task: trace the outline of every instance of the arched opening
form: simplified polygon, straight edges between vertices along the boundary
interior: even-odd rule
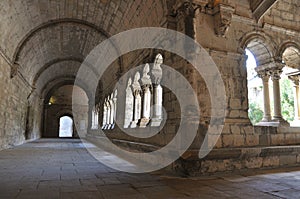
[[[299,71],[298,67],[300,62],[299,52],[296,48],[292,47],[285,48],[281,50],[282,62],[274,58],[274,54],[272,50],[272,46],[268,45],[262,40],[257,38],[250,41],[245,47],[247,57],[248,55],[247,64],[248,94],[249,110],[248,108],[249,118],[253,124],[266,125],[277,125],[279,124],[288,125],[288,122],[292,122],[296,116],[297,105],[294,102],[298,96],[298,91],[293,91],[292,78],[294,82],[294,88],[299,87],[299,79],[298,77]]]
[[[271,46],[262,35],[257,35],[250,37],[252,38],[246,41],[243,46],[246,54],[248,58],[246,63],[247,71],[248,100],[248,116],[252,124],[255,125],[262,122],[270,122],[272,119],[271,115],[272,108],[270,102],[272,98],[270,96],[270,90],[271,79],[267,69],[273,61],[273,55]]]
[[[62,116],[61,118],[60,116],[59,123],[59,136],[60,138],[73,137],[73,119],[71,117],[67,116]]]
[[[46,98],[44,106],[44,129],[42,137],[51,138],[55,138],[62,137],[60,134],[61,127],[63,126],[60,121],[62,117],[66,116],[71,117],[72,123],[72,136],[68,132],[68,137],[79,137],[79,135],[86,135],[87,131],[89,119],[89,110],[88,97],[85,91],[79,86],[70,84],[64,85],[59,85],[50,90]],[[74,110],[73,107],[77,107]]]
[[[299,81],[300,73],[299,69],[300,65],[300,53],[298,49],[291,45],[286,47],[282,53],[282,62],[286,65],[283,69],[283,73],[280,84],[282,92],[281,91],[281,96],[282,102],[281,100],[283,118],[290,122],[291,126],[300,126],[300,112],[299,105],[300,107],[299,92]]]
[[[244,51],[246,51],[247,59],[246,64],[247,70],[247,74],[248,94],[248,102],[249,106],[248,113],[249,118],[252,124],[256,124],[260,122],[263,118],[263,105],[264,107],[263,100],[263,88],[261,80],[258,76],[257,71],[256,73],[255,69],[257,66],[255,57],[251,51],[248,48]]]
[[[290,123],[291,122],[294,120],[295,111],[294,106],[293,83],[289,80],[289,74],[290,74],[296,71],[293,68],[286,66],[281,70],[283,70],[280,81],[280,87],[282,114],[283,119]]]

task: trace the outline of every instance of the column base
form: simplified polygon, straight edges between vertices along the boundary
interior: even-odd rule
[[[103,126],[102,127],[101,129],[103,130],[106,130],[107,126],[107,124]]]
[[[263,117],[264,118],[260,121],[263,122],[271,122],[272,121],[271,116],[267,116]]]
[[[151,119],[143,118],[141,120],[140,118],[138,125],[140,126],[138,127],[145,128],[146,127],[150,120]]]
[[[130,128],[136,128],[137,126],[138,121],[132,121],[130,125]]]
[[[290,126],[290,124],[285,120],[281,117],[276,117],[275,115],[272,119],[272,122],[278,123],[278,126]]]
[[[254,125],[257,126],[272,126],[276,127],[279,126],[279,123],[275,121],[262,121]]]

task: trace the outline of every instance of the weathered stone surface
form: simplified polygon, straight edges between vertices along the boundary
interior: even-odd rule
[[[80,104],[79,113],[72,113],[70,100],[72,99],[70,92],[60,103],[48,106],[46,101],[53,92],[61,86],[73,84],[78,70],[86,56],[101,42],[113,35],[129,29],[143,27],[162,27],[176,30],[187,35],[199,43],[215,63],[224,83],[226,94],[225,118],[219,120],[225,121],[221,136],[214,134],[207,144],[212,145],[216,141],[215,149],[232,149],[250,147],[300,145],[300,129],[267,126],[263,127],[252,126],[248,118],[248,93],[245,49],[248,48],[255,55],[258,67],[269,68],[276,64],[282,64],[282,60],[289,66],[299,69],[299,33],[300,21],[298,0],[280,0],[264,13],[260,22],[253,18],[253,12],[261,1],[224,1],[223,5],[206,1],[192,1],[194,2],[150,0],[143,1],[91,0],[74,2],[70,1],[35,1],[24,0],[11,2],[5,1],[0,2],[0,122],[0,149],[23,143],[29,139],[36,139],[41,136],[56,137],[58,126],[57,117],[66,114],[78,114],[84,133],[90,126],[91,106]],[[98,81],[98,72],[102,68],[101,61],[91,64],[87,67],[85,79],[80,79],[78,86],[85,90],[90,105],[94,101],[102,107],[105,98],[112,93],[116,84],[125,73],[141,64],[150,63],[150,69],[156,54],[161,53],[165,64],[176,70],[187,79],[197,96],[199,103],[200,122],[196,137],[189,149],[198,150],[202,145],[211,121],[212,110],[217,109],[211,100],[220,92],[218,87],[209,92],[207,83],[214,85],[214,77],[205,83],[206,76],[198,73],[190,63],[175,54],[158,49],[143,49],[120,55],[118,47],[114,44],[105,52],[100,52],[99,57],[106,59],[112,54],[117,54],[119,58],[114,60]],[[147,139],[141,139],[126,135],[120,127],[104,132],[112,139],[116,140],[127,148],[146,151],[145,146],[162,147],[166,145],[175,137],[185,113],[173,91],[163,87],[163,104],[165,111],[165,126],[161,129],[157,128],[158,134]],[[254,168],[280,166],[299,162],[298,152],[290,149],[270,151],[266,149],[256,157],[247,149],[247,156],[252,156],[245,160],[234,160],[234,154],[223,160],[218,159],[201,162],[202,168],[193,168],[202,171],[212,172],[232,170],[242,168]],[[180,47],[185,47],[187,56],[192,57],[197,53],[183,44],[179,44],[174,40],[162,39],[164,35],[159,35],[157,44],[158,48],[169,42]],[[117,124],[123,126],[125,110],[117,110]],[[162,83],[167,77],[172,77],[170,81],[174,83],[177,78],[163,72],[161,76]],[[90,136],[103,136],[103,132],[92,130]],[[122,91],[118,92],[118,103],[124,103]],[[177,91],[186,92],[186,87],[176,84]],[[96,91],[95,100],[90,92],[90,83]],[[218,126],[210,128],[215,134],[222,127]],[[286,153],[287,157],[277,157],[275,152]],[[130,45],[132,41],[125,39],[121,42]],[[297,50],[291,51],[285,52],[291,46]],[[191,96],[186,96],[186,101],[194,100]],[[185,128],[186,136],[190,133],[189,128]],[[203,63],[207,70],[212,66]],[[102,119],[102,111],[99,109],[99,118]],[[146,125],[152,121],[147,117]],[[146,126],[144,131],[151,131]],[[195,111],[194,107],[188,111]],[[143,35],[147,37],[147,31]],[[153,92],[149,87],[149,93]],[[189,124],[193,124],[192,118]],[[292,152],[296,154],[288,156]]]

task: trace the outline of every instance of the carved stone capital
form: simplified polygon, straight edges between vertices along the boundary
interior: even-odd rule
[[[150,72],[150,68],[149,64],[146,64],[143,70],[143,74],[141,80],[141,84],[142,86],[145,85],[151,84],[151,79],[149,74],[148,73]]]
[[[155,58],[152,70],[151,71],[153,78],[153,83],[158,85],[159,84],[160,84],[162,76],[162,70],[161,65],[163,62],[163,58],[161,54],[158,54]]]
[[[264,81],[269,81],[270,75],[268,71],[266,70],[260,70],[262,71],[257,71],[258,77],[259,77]]]
[[[136,90],[140,90],[141,88],[139,81],[140,79],[140,74],[141,73],[137,72],[134,77],[134,80],[132,84],[132,89],[134,93],[135,91]]]
[[[275,69],[270,69],[269,72],[270,77],[271,75],[272,80],[279,80],[281,77],[280,76],[282,72],[282,69],[280,68],[273,68]]]
[[[142,84],[142,89],[144,92],[150,90],[151,93],[152,91],[152,84],[144,84],[143,86]]]
[[[174,11],[173,9],[174,14],[178,17],[185,17],[190,16],[194,17],[195,13],[195,11],[196,5],[190,1],[186,0],[178,0],[176,3],[175,7],[174,5]]]
[[[295,75],[289,75],[288,77],[292,82],[293,80],[293,82],[295,86],[299,86],[299,82],[300,78],[299,74]]]
[[[136,97],[141,95],[141,90],[137,89],[133,91],[133,95]]]
[[[224,37],[229,28],[229,27],[231,24],[232,16],[235,10],[233,7],[226,5],[222,4],[218,4],[214,9],[213,14],[214,14],[214,18],[215,32],[217,36]]]
[[[199,5],[200,12],[205,13],[206,13],[207,9],[212,7],[211,5],[210,7],[211,1],[209,0],[193,0],[194,3],[198,5]]]

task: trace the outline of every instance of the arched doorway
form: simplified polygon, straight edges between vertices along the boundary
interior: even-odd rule
[[[67,84],[68,85],[63,85],[53,89],[51,92],[49,92],[46,98],[44,106],[44,129],[42,137],[47,138],[54,138],[63,137],[60,134],[60,121],[63,116],[68,116],[72,118],[73,126],[73,132],[72,136],[66,136],[69,137],[78,137],[79,134],[84,135],[87,133],[88,119],[88,98],[84,90],[80,87],[75,85],[71,85]],[[76,112],[71,108],[76,105]]]
[[[73,119],[71,117],[67,116],[62,116],[61,118],[60,116],[59,123],[59,136],[60,138],[73,137]]]

